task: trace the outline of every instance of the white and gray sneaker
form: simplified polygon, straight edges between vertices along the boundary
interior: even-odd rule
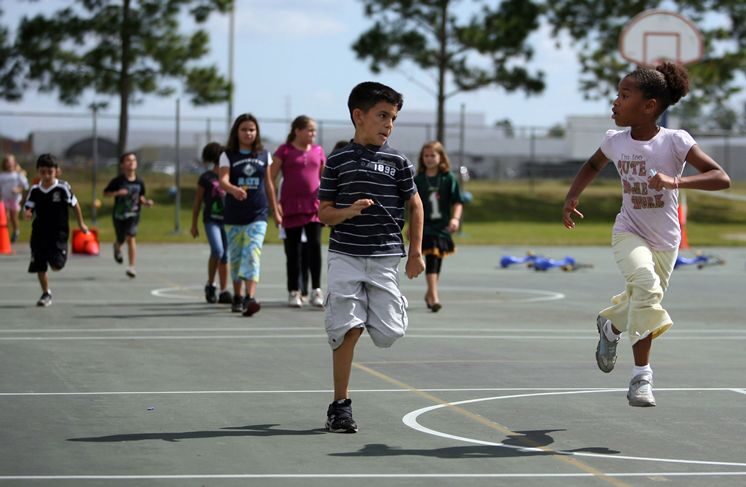
[[[614,368],[617,357],[617,353],[616,350],[620,337],[617,337],[616,340],[612,341],[608,339],[605,333],[604,328],[609,320],[599,315],[597,318],[597,328],[599,335],[599,339],[596,351],[596,359],[598,367],[601,371],[607,373],[611,372]]]
[[[288,306],[294,308],[301,308],[303,305],[301,298],[300,292],[298,291],[292,291],[289,293],[288,300]]]
[[[652,374],[647,372],[636,375],[630,382],[627,397],[630,406],[643,407],[652,407],[657,406],[653,394]]]
[[[51,293],[47,292],[43,292],[43,293],[37,302],[37,306],[42,307],[46,307],[51,305],[52,303],[52,297]]]
[[[322,290],[320,288],[312,289],[311,295],[310,304],[315,307],[324,308],[324,298]]]

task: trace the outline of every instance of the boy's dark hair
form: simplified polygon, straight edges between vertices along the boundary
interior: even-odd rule
[[[346,146],[350,143],[348,140],[339,140],[335,145],[332,150],[333,151],[335,151],[342,148]]]
[[[257,119],[251,113],[245,113],[238,116],[233,123],[229,133],[229,137],[226,145],[226,149],[236,153],[240,150],[240,146],[238,136],[238,131],[240,124],[246,121],[250,121],[254,123],[257,130],[257,134],[251,148],[252,152],[257,152],[263,149],[263,145],[261,141],[260,127]]]
[[[628,75],[636,81],[639,88],[646,99],[655,99],[659,101],[661,106],[660,113],[664,111],[670,106],[675,104],[684,96],[689,92],[689,83],[688,74],[685,68],[679,64],[668,62],[664,62],[654,69],[646,68],[639,68]]]
[[[135,156],[136,158],[136,153],[133,151],[129,151],[122,154],[121,153],[119,160],[119,164],[122,164],[127,157],[131,155]]]
[[[210,142],[203,147],[202,154],[202,161],[217,164],[219,161],[220,154],[224,151],[223,147],[220,143],[216,142]]]
[[[352,119],[353,109],[359,109],[366,112],[379,102],[386,102],[396,106],[399,112],[403,105],[403,95],[388,86],[381,83],[368,81],[369,82],[363,82],[354,87],[351,92],[348,99],[348,108]]]
[[[38,157],[36,165],[37,169],[43,167],[54,168],[58,168],[59,166],[57,159],[52,154],[46,153]]]

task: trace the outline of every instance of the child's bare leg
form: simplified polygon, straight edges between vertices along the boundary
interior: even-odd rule
[[[49,292],[48,277],[47,273],[45,272],[38,272],[37,275],[39,282],[43,292]]]
[[[134,268],[136,259],[136,241],[134,236],[126,236],[126,240],[128,248],[128,252],[129,266]]]
[[[362,328],[354,328],[346,333],[343,343],[339,347],[333,351],[333,369],[334,391],[334,401],[349,398],[349,393],[348,389],[350,380],[351,370],[354,353],[354,349],[363,330]]]
[[[243,281],[239,279],[234,281],[233,282],[234,296],[241,296],[242,294],[242,289]]]
[[[19,230],[19,211],[11,209],[10,211],[9,209],[11,227],[12,231],[12,234],[16,234]]]
[[[218,265],[218,258],[211,256],[208,260],[208,284],[214,283],[215,277],[217,271]],[[223,283],[224,285],[224,280]]]
[[[633,354],[636,367],[637,366],[644,366],[649,364],[649,359],[652,343],[652,335],[650,335],[645,338],[636,342],[633,348]]]
[[[220,286],[220,291],[224,290],[227,286],[228,276],[228,267],[227,263],[223,262],[219,262],[217,266],[217,270],[219,278]]]
[[[257,285],[257,281],[251,280],[247,280],[245,281],[246,285],[246,288],[247,296],[252,297],[254,297],[256,291]]]

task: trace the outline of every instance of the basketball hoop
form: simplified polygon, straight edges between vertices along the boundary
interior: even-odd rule
[[[644,67],[654,67],[662,61],[669,61],[687,65],[698,61],[704,56],[704,46],[702,36],[697,27],[688,19],[677,13],[661,10],[647,10],[632,18],[625,26],[620,36],[619,43],[619,49],[623,58]]]

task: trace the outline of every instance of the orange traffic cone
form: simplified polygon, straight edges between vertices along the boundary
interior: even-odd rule
[[[678,219],[680,224],[681,232],[681,239],[679,249],[689,249],[690,247],[688,241],[686,229],[687,217],[687,206],[685,193],[682,191],[680,194],[678,209]]]
[[[9,233],[8,229],[6,212],[4,204],[2,200],[0,200],[0,254],[12,254],[12,250],[11,246]]]
[[[99,255],[99,245],[97,229],[91,227],[87,233],[83,233],[83,231],[79,229],[75,229],[73,232],[72,245],[72,252],[76,254]]]

